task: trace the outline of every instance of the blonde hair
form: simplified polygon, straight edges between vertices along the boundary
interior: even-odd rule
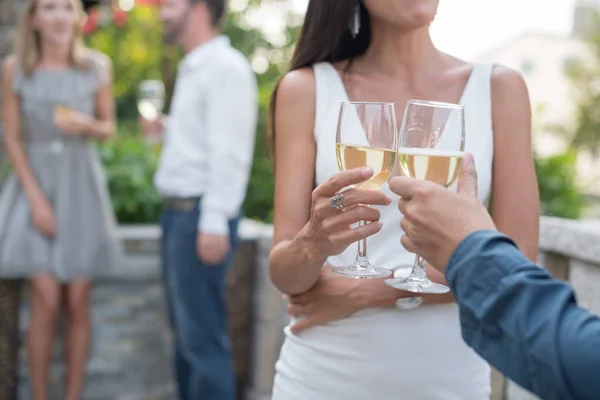
[[[35,15],[38,0],[29,0],[25,13],[21,21],[17,46],[17,53],[24,75],[31,75],[34,71],[41,59],[41,41],[40,34],[33,29],[31,25],[31,18]],[[91,67],[90,59],[88,55],[88,51],[83,42],[82,27],[84,16],[83,9],[80,0],[70,0],[77,17],[77,21],[74,30],[74,36],[70,46],[69,57],[69,61],[71,65],[77,68],[87,69]]]

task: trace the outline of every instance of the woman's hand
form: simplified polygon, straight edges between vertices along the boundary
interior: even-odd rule
[[[330,267],[326,266],[321,269],[321,273],[317,282],[312,288],[302,294],[286,296],[289,302],[288,309],[288,314],[294,317],[304,317],[291,327],[291,331],[296,334],[315,326],[327,324],[332,321],[344,319],[363,308],[363,299],[360,288],[362,281],[341,277],[333,274]]]
[[[54,212],[52,208],[46,199],[42,199],[34,202],[31,207],[32,217],[33,223],[37,230],[45,236],[49,238],[54,237],[55,233],[55,217]]]
[[[368,207],[368,205],[387,205],[391,204],[391,199],[381,191],[356,188],[349,189],[342,191],[345,187],[363,182],[373,176],[373,170],[369,168],[359,168],[338,173],[334,175],[327,181],[319,186],[313,191],[312,196],[310,219],[299,234],[306,250],[312,254],[311,258],[324,260],[330,256],[342,253],[348,246],[381,231],[382,225],[379,221],[380,211],[375,208]],[[330,204],[332,197],[337,195],[341,196],[338,209]],[[366,221],[367,224],[354,228],[350,226],[360,221]]]
[[[66,134],[69,135],[80,135],[86,133],[89,129],[93,122],[93,118],[91,116],[69,108],[63,107],[57,109],[54,115],[54,121],[58,128]]]

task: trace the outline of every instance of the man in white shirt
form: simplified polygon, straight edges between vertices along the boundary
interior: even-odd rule
[[[164,199],[164,210],[161,221],[163,231],[162,248],[166,294],[171,323],[175,336],[175,368],[180,398],[184,400],[233,400],[235,396],[235,382],[226,316],[225,276],[236,240],[237,223],[247,187],[253,155],[257,117],[257,91],[255,77],[246,58],[231,46],[228,38],[219,34],[219,25],[226,8],[225,0],[164,0],[161,4],[161,18],[166,42],[179,44],[187,54],[180,64],[169,116],[154,122],[142,121],[144,132],[164,130],[164,146],[155,176],[155,185]]]

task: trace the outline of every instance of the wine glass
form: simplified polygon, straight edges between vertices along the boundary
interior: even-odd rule
[[[342,102],[340,107],[336,138],[336,153],[338,166],[340,171],[362,167],[371,167],[374,171],[373,177],[355,186],[357,188],[372,190],[380,190],[383,185],[389,178],[396,162],[396,147],[397,135],[395,111],[393,103],[366,102]],[[356,259],[351,265],[333,268],[333,272],[341,276],[363,279],[388,277],[392,274],[391,270],[374,267],[367,257],[367,238],[359,241]],[[361,220],[360,226],[366,223]]]
[[[159,80],[144,80],[139,84],[138,91],[137,107],[140,114],[147,120],[152,121],[158,118],[164,108],[165,98],[165,88],[163,82]]]
[[[449,188],[457,181],[462,165],[464,153],[465,135],[464,110],[463,106],[455,104],[416,100],[409,100],[406,107],[400,131],[397,154],[398,164],[403,175],[408,177],[431,181]],[[415,293],[443,294],[449,291],[449,287],[431,281],[427,278],[423,259],[416,254],[410,275],[405,278],[391,278],[384,281],[388,286]]]
[[[145,80],[139,83],[138,89],[137,106],[139,112],[142,117],[149,121],[155,121],[161,114],[164,107],[165,99],[165,87],[162,81],[158,80]],[[158,132],[152,132],[151,135],[158,134]]]

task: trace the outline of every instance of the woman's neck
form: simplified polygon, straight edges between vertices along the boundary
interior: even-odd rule
[[[434,46],[430,36],[428,26],[409,31],[402,31],[388,25],[374,24],[372,28],[371,44],[363,57],[365,63],[377,69],[378,73],[390,76],[408,76],[418,73],[431,70],[439,66],[442,55]]]
[[[41,48],[40,65],[45,67],[56,68],[68,66],[70,61],[70,45],[57,45],[41,42]]]

